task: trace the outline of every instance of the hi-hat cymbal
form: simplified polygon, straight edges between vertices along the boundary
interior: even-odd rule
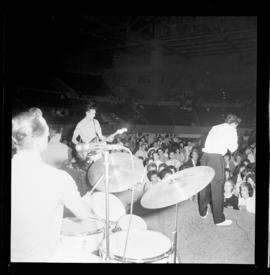
[[[116,192],[121,192],[126,190],[130,188],[135,184],[140,181],[142,176],[144,173],[144,168],[141,160],[133,155],[132,156],[132,160],[130,154],[117,152],[108,155],[109,171],[109,192],[113,193]],[[88,180],[93,187],[100,179],[100,183],[96,187],[97,190],[105,192],[105,163],[104,156],[94,162],[90,167],[88,171]],[[134,165],[134,169],[133,171],[132,161],[133,159]]]
[[[213,178],[215,174],[214,169],[210,167],[206,166],[199,166],[185,169],[174,174],[164,179],[154,186],[149,189],[143,196],[141,200],[141,205],[146,208],[152,209],[156,209],[165,207],[173,205],[188,199],[208,185]]]

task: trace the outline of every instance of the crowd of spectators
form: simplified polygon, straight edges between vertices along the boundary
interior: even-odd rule
[[[147,179],[143,186],[145,191],[168,175],[187,168],[200,165],[200,158],[202,154],[202,149],[204,145],[202,139],[183,139],[178,137],[173,134],[150,134],[139,133],[135,134],[127,134],[122,138],[117,140],[130,149],[134,155],[141,159],[146,170],[147,174]],[[239,138],[239,148],[233,153],[228,152],[224,155],[226,180],[224,187],[224,206],[235,209],[244,209],[255,214],[256,169],[256,139],[246,136]],[[196,200],[195,195],[191,200]]]
[[[134,133],[125,133],[120,136],[116,136],[114,142],[122,145],[130,149],[133,154],[141,160],[146,172],[146,176],[143,183],[143,190],[146,191],[165,177],[169,175],[190,167],[199,166],[204,144],[203,138],[192,139],[190,138],[181,138],[173,134]],[[238,210],[245,209],[250,212],[255,213],[255,202],[256,178],[255,174],[256,168],[256,139],[244,137],[239,139],[239,149],[232,154],[229,151],[224,155],[226,180],[224,187],[224,206]],[[72,145],[63,137],[61,141],[67,145]],[[194,195],[191,199],[194,201],[198,199]]]

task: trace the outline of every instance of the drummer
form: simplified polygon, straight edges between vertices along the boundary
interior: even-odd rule
[[[12,143],[16,147],[17,151],[12,160],[12,178],[11,183],[12,187],[11,224],[11,262],[47,262],[51,260],[58,249],[63,215],[63,207],[65,206],[71,210],[78,219],[86,219],[91,215],[89,207],[87,208],[79,194],[75,183],[71,176],[66,172],[58,169],[47,164],[41,159],[41,152],[46,148],[48,141],[49,129],[40,109],[36,108],[32,108],[27,111],[19,114],[12,119]]]

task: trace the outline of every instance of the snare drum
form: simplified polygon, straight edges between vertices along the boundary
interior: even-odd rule
[[[136,215],[132,215],[131,219],[131,223],[130,228],[132,229],[136,229],[147,230],[147,225],[144,220],[140,217]],[[118,222],[117,227],[122,230],[127,230],[128,228],[129,223],[131,214],[128,214],[121,217]]]
[[[99,218],[105,221],[106,219],[106,208],[105,195],[107,195],[103,192],[95,192],[91,197],[91,208],[94,214]],[[121,201],[118,198],[111,194],[109,194],[109,221],[112,223],[116,223],[119,219],[121,217],[126,214],[125,208]]]
[[[87,220],[80,221],[76,218],[65,218],[63,220],[61,234],[61,242],[64,247],[68,250],[73,249],[82,251],[83,250],[90,252],[97,251],[104,238],[105,226],[103,222],[96,220],[87,219]]]
[[[127,231],[119,231],[110,235],[110,257],[113,262],[124,263],[169,263],[173,251],[173,247],[171,242],[166,236],[159,232],[147,230],[138,230],[134,229],[129,231],[127,246],[125,255],[125,259],[123,256],[125,245]],[[104,240],[100,248],[100,254],[104,260],[106,253],[106,241]]]

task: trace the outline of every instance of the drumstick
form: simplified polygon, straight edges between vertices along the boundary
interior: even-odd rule
[[[89,193],[89,195],[91,195],[99,183],[103,180],[104,176],[105,175],[101,175],[101,176],[96,183],[92,189]]]

